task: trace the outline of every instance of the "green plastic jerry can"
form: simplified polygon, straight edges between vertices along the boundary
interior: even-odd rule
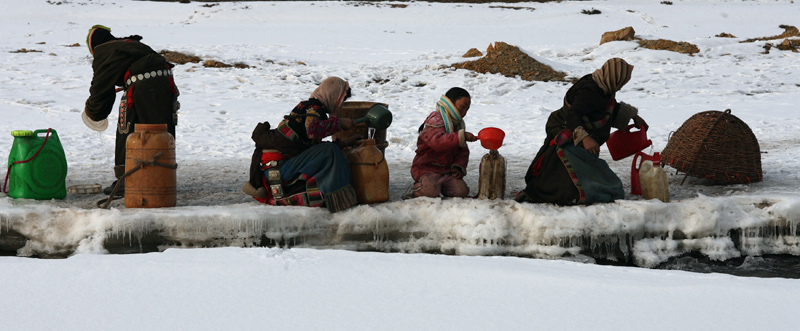
[[[56,131],[52,129],[44,129],[35,131],[21,130],[11,131],[14,138],[8,161],[9,169],[8,195],[13,198],[21,198],[43,200],[66,198],[66,189],[65,180],[67,173],[67,165],[64,151]]]

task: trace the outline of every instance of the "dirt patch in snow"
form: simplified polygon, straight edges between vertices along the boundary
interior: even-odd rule
[[[478,50],[476,48],[472,48],[466,52],[462,57],[466,58],[471,57],[478,57],[483,56],[483,53],[482,53]]]
[[[798,48],[800,48],[800,38],[790,38],[793,37],[800,37],[800,31],[797,27],[788,25],[779,25],[780,28],[784,29],[784,32],[778,35],[766,37],[753,38],[742,41],[742,43],[783,39],[781,43],[776,45],[771,43],[764,44],[765,54],[769,53],[770,49],[774,47],[780,50],[787,51],[798,52]]]
[[[21,49],[13,51],[10,51],[10,53],[39,53],[43,52],[41,50],[31,49],[21,48]]]
[[[639,45],[645,48],[657,50],[665,50],[677,52],[692,55],[699,52],[699,48],[695,45],[687,42],[677,42],[669,40],[661,39],[655,40],[638,40]]]
[[[516,10],[526,10],[533,11],[536,9],[532,7],[512,6],[511,6],[491,5],[488,7],[491,8],[507,9]]]
[[[776,45],[772,43],[767,43],[762,47],[765,49],[764,54],[768,54],[772,47],[776,48],[780,50],[787,51],[798,52],[798,49],[800,49],[800,38],[796,38],[792,39],[786,38],[781,43]]]
[[[635,37],[635,30],[631,26],[614,31],[604,32],[601,38],[600,45],[613,41],[627,41],[634,40],[639,43],[640,47],[657,50],[664,50],[682,53],[692,55],[699,52],[699,48],[695,45],[687,42],[677,42],[663,39],[651,40],[646,40]]]
[[[503,42],[495,42],[495,45],[490,45],[486,52],[486,55],[477,60],[453,64],[451,67],[458,69],[465,69],[483,73],[498,73],[508,77],[518,77],[524,80],[531,81],[565,81],[566,73],[557,71],[548,66],[537,61],[521,50],[517,47]]]
[[[177,52],[178,51],[161,50],[160,53],[168,62],[176,64],[197,63],[201,62],[202,60],[200,57],[183,53]]]
[[[742,41],[742,43],[760,41],[764,41],[771,40],[788,38],[793,37],[800,37],[800,30],[796,27],[788,25],[779,25],[779,29],[780,28],[784,29],[784,32],[778,35],[774,36],[767,37],[753,38]]]
[[[780,44],[775,46],[777,48],[784,51],[788,50],[789,51],[798,52],[798,48],[800,48],[800,38],[791,39],[787,38]]]
[[[213,60],[206,60],[203,65],[206,67],[221,68],[225,68],[232,67],[241,69],[250,68],[248,65],[240,62],[237,62],[233,64],[227,64],[219,61]]]
[[[227,68],[232,67],[242,69],[247,68],[252,67],[241,62],[237,62],[233,64],[228,64],[220,61],[214,60],[204,60],[197,56],[178,52],[174,51],[165,50],[161,50],[160,53],[168,62],[176,64],[197,63],[203,62],[203,67],[220,68]]]

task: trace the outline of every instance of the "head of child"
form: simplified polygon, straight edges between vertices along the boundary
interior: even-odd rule
[[[447,91],[445,95],[455,106],[458,110],[462,118],[466,116],[471,104],[471,98],[469,92],[462,88],[458,87],[454,87]]]

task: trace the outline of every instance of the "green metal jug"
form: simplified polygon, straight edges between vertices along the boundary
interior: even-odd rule
[[[13,198],[21,198],[43,200],[66,198],[66,189],[65,180],[67,173],[67,165],[64,152],[56,131],[52,129],[32,131],[23,130],[11,131],[14,138],[8,161],[9,169],[8,175],[9,187],[8,195]]]
[[[392,120],[392,114],[387,107],[382,104],[373,104],[367,112],[366,116],[355,120],[356,124],[366,123],[370,127],[374,128],[377,130],[384,130],[388,128],[391,124]]]

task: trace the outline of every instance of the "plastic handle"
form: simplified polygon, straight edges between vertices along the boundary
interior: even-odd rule
[[[644,156],[643,158],[644,153],[640,152],[637,152],[634,156],[631,168],[633,170],[631,171],[637,170],[640,168],[641,164],[644,160]],[[639,159],[639,164],[637,164],[637,159]]]
[[[630,133],[632,128],[633,128],[636,126],[633,124],[629,125],[624,129],[624,132]]]
[[[634,124],[629,124],[624,130],[620,130],[629,133],[631,132],[631,129],[636,127],[636,125]],[[641,131],[647,131],[649,127],[650,126],[644,126],[641,128],[638,129]]]
[[[41,133],[45,133],[46,134],[48,130],[50,131],[50,135],[53,136],[57,136],[56,130],[51,128],[47,129],[43,129],[35,130],[33,133],[33,135],[39,137],[37,136]]]
[[[355,120],[355,124],[359,124],[366,123],[368,121],[368,117],[363,117]]]

